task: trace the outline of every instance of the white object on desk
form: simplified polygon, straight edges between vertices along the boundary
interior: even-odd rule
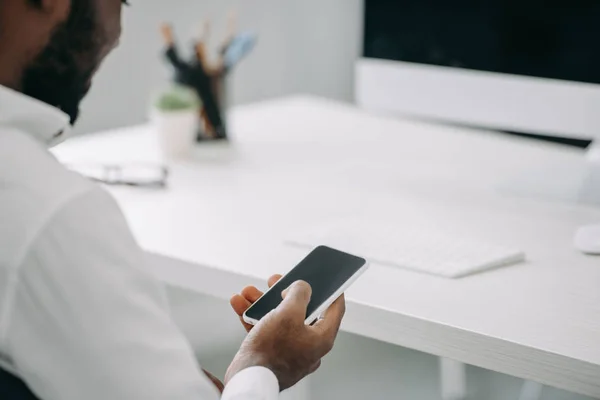
[[[158,142],[164,158],[170,160],[188,156],[192,150],[194,146],[198,132],[199,122],[198,111],[195,109],[167,112],[154,109],[151,113],[150,117],[154,131],[157,136]]]
[[[574,243],[577,249],[578,249],[584,253],[594,255],[600,255],[600,225],[592,225],[590,226],[583,227],[578,230],[574,240]]]
[[[482,241],[439,232],[433,228],[416,228],[405,225],[389,224],[372,220],[345,220],[322,226],[318,226],[305,233],[297,235],[287,242],[307,248],[325,245],[365,257],[375,263],[383,264],[449,278],[458,278],[524,261],[526,255],[520,250]]]

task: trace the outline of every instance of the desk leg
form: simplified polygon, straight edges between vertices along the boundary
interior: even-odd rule
[[[441,391],[442,400],[462,400],[466,399],[466,368],[464,364],[450,359],[440,358],[439,363],[440,367]]]
[[[543,385],[535,382],[528,381],[524,381],[519,398],[519,400],[540,400],[542,395]]]
[[[281,400],[310,400],[310,378],[308,377],[303,380],[296,385],[292,388],[282,393],[279,398]]]

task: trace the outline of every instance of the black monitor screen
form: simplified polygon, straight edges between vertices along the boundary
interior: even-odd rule
[[[383,0],[366,0],[366,16],[364,50],[365,57],[513,74],[600,84],[600,0]]]

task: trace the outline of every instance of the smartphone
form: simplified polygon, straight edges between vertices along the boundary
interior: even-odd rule
[[[266,315],[277,307],[282,301],[282,292],[295,282],[301,280],[310,284],[312,288],[312,296],[306,312],[305,324],[312,325],[327,309],[332,303],[340,297],[359,276],[367,270],[368,264],[365,259],[324,246],[319,246],[306,256],[299,264],[283,277],[249,308],[243,315],[244,322],[255,325]]]

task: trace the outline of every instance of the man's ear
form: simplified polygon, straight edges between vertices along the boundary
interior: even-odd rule
[[[35,8],[49,16],[58,23],[65,21],[68,17],[70,12],[72,0],[25,0],[28,2]]]

